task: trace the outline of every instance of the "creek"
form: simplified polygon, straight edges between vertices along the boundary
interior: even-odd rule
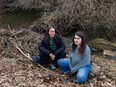
[[[16,10],[12,11],[7,11],[1,14],[0,15],[0,28],[4,28],[7,29],[9,24],[11,27],[12,28],[17,29],[24,28],[28,28],[29,26],[30,25],[40,17],[41,13],[42,12],[37,11],[33,10],[35,11],[31,10],[31,11],[20,10]]]

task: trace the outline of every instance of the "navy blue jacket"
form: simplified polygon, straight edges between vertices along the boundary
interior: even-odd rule
[[[65,48],[66,48],[65,44],[62,38],[60,37],[62,36],[55,35],[55,37],[56,49],[53,53],[50,49],[49,46],[50,45],[45,39],[44,37],[38,47],[39,51],[44,53],[49,56],[50,54],[51,53],[52,53],[56,56],[63,52],[64,53],[65,52]]]

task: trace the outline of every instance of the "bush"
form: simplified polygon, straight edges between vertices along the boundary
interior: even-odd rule
[[[34,30],[40,32],[42,32],[47,29],[47,27],[51,26],[55,26],[62,34],[68,35],[79,30],[81,30],[88,34],[88,36],[94,38],[99,37],[106,38],[109,40],[116,40],[116,0],[16,0],[15,3],[17,6],[22,7],[25,9],[30,9],[37,8],[35,9],[41,8],[43,12],[43,16],[37,20],[32,28]],[[10,0],[11,1],[13,0]]]
[[[35,26],[34,29],[38,29],[40,31],[46,30],[48,26],[55,26],[61,33],[65,34],[69,34],[79,30],[81,30],[85,32],[91,37],[95,38],[96,37],[101,37],[106,38],[110,40],[115,40],[116,38],[116,5],[116,1],[114,0],[63,0],[62,4],[59,5],[56,10],[55,10],[51,12],[46,12],[39,20],[35,22]]]

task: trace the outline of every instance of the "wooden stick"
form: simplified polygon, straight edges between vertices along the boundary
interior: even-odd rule
[[[27,55],[17,46],[15,46],[25,57],[32,61],[33,61],[32,58],[31,59],[29,52]]]
[[[29,53],[27,54],[26,54],[17,46],[15,46],[23,55],[24,56],[33,62],[32,58],[31,58]],[[38,66],[42,68],[42,69],[51,73],[55,73],[43,67],[42,65],[38,64]]]
[[[8,25],[8,27],[11,33],[12,33],[16,40],[19,40],[17,38],[11,29],[10,25]]]

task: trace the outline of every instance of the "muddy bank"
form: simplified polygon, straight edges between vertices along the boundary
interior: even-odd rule
[[[34,65],[30,60],[25,57],[16,49],[15,45],[16,45],[25,53],[30,53],[32,57],[32,55],[37,55],[38,53],[37,45],[38,45],[41,40],[42,36],[43,37],[41,34],[31,31],[32,30],[23,29],[19,31],[14,31],[12,32],[1,29],[0,32],[0,77],[1,81],[0,82],[0,86],[4,86],[21,87],[19,86],[32,87],[34,86],[39,87],[77,87],[75,86],[81,87],[85,87],[83,86],[90,87],[115,87],[116,81],[116,61],[111,59],[109,59],[109,57],[103,55],[95,54],[92,55],[92,61],[96,66],[100,68],[100,69],[99,73],[95,75],[91,74],[89,77],[88,81],[84,84],[78,85],[80,84],[75,84],[73,83],[74,77],[74,75],[65,75],[61,74],[60,70],[58,69],[55,71],[47,71],[37,65]],[[68,47],[69,42],[70,42],[69,38],[67,38],[65,37],[64,39]]]

